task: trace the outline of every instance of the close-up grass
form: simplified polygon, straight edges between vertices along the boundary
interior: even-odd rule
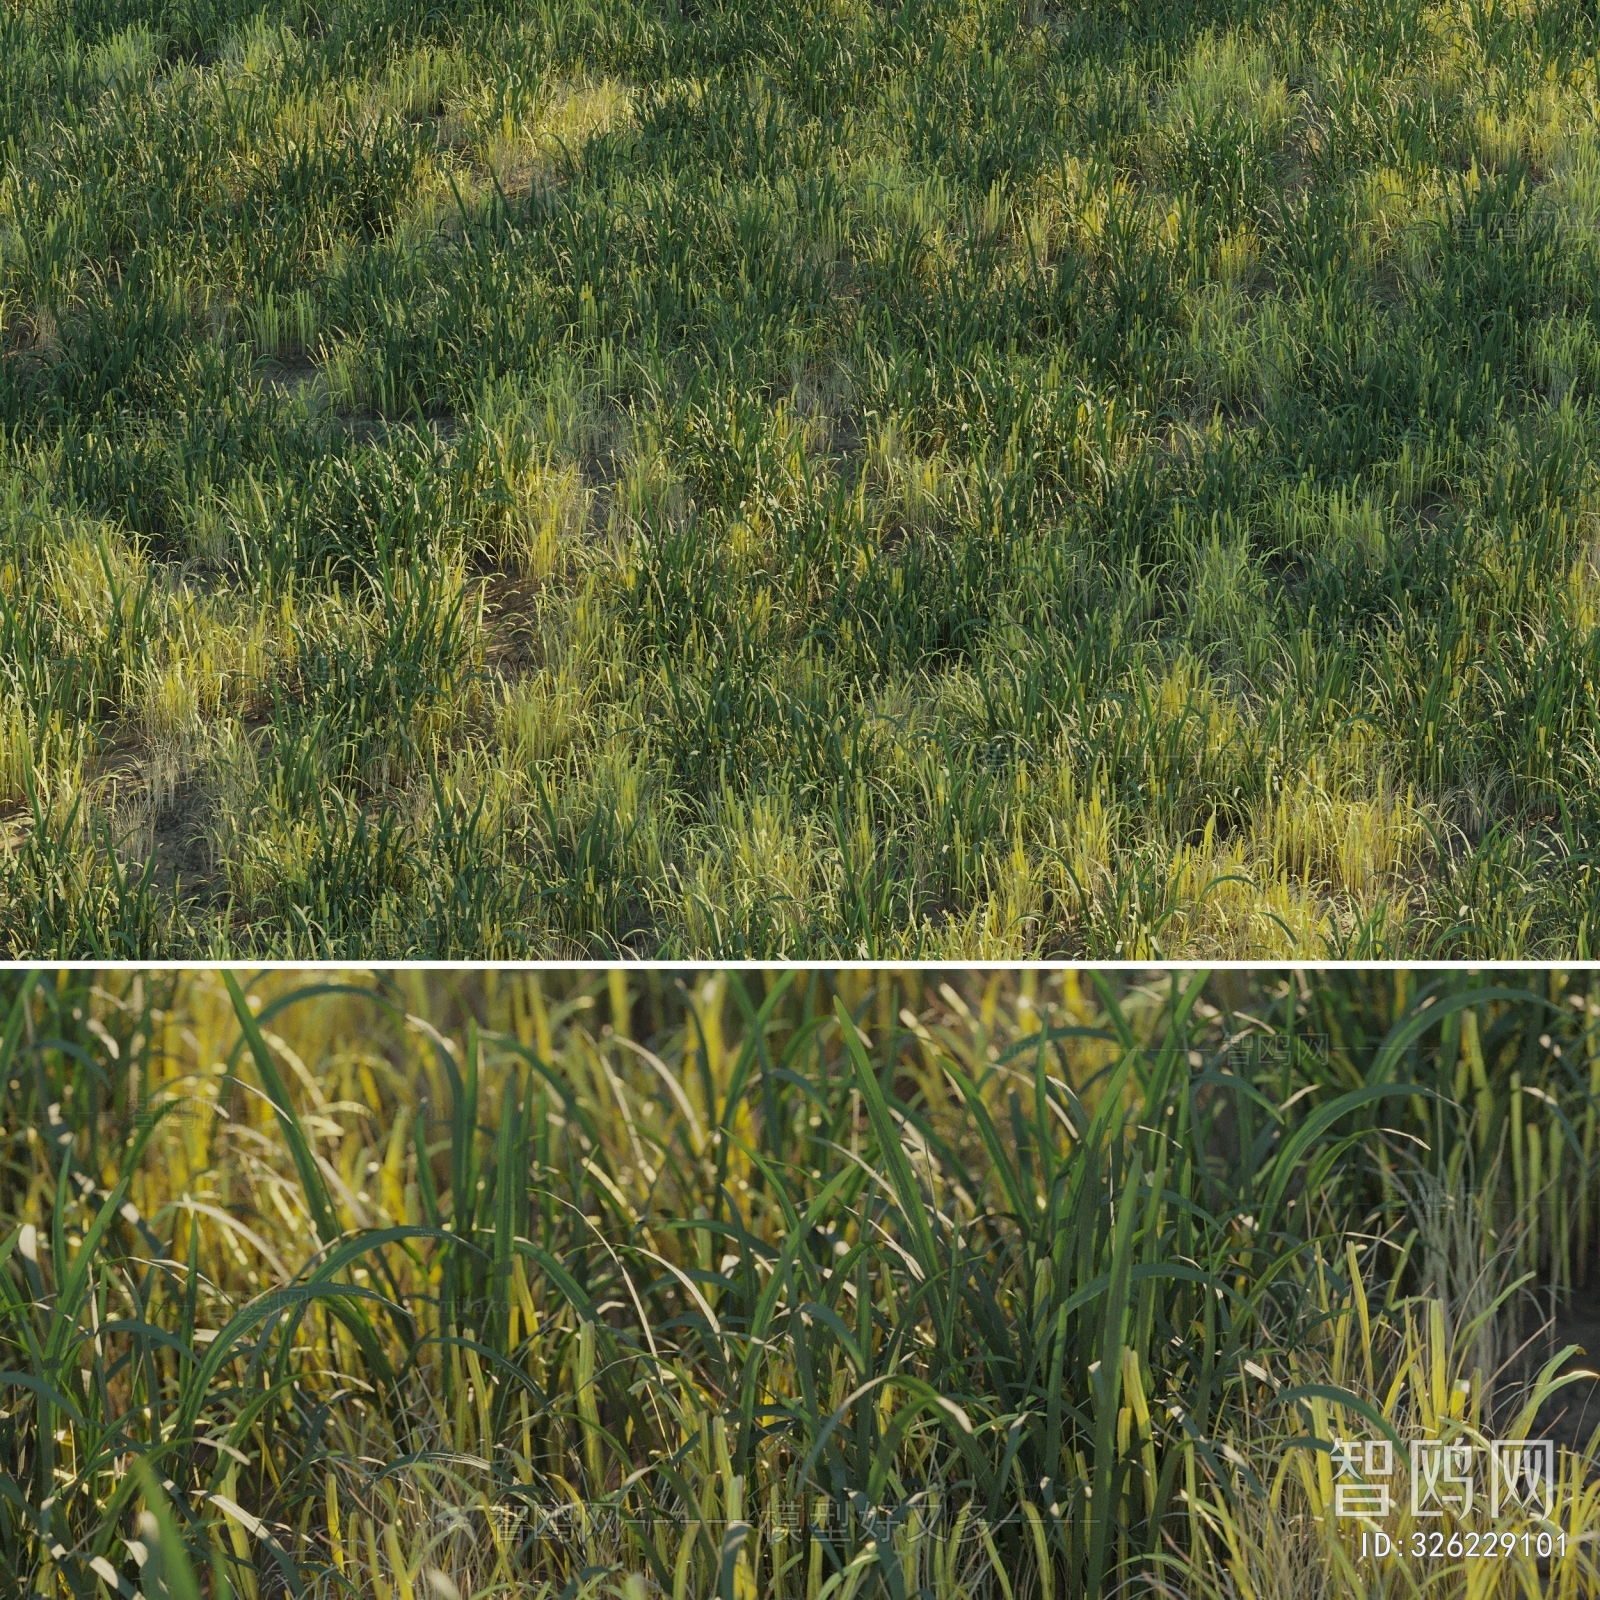
[[[16,956],[460,957],[1587,957],[1596,951],[1600,793],[1599,29],[1583,0],[1190,0],[6,0],[0,26],[0,948]]]
[[[1011,975],[632,973],[8,974],[0,988],[0,1591],[55,1600],[458,1600],[517,1595],[559,1600],[1072,1600],[1122,1594],[1249,1600],[1349,1597],[1576,1597],[1600,1594],[1600,1418],[1583,1414],[1597,1378],[1551,1333],[1600,1287],[1600,994],[1588,977],[1431,973]],[[1517,1500],[1483,1462],[1552,1441],[1540,1494]],[[1358,1483],[1395,1492],[1356,1517],[1340,1496]],[[1452,1454],[1427,1478],[1407,1453],[1421,1442]]]

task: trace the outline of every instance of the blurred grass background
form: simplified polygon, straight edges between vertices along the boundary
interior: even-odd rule
[[[1558,1505],[1544,1520],[1503,1512],[1499,1532],[1551,1536],[1496,1561],[1360,1562],[1356,1526],[1331,1517],[1332,1464],[1314,1438],[1520,1438],[1560,1403],[1560,1361],[1518,1350],[1569,1293],[1582,1295],[1599,1241],[1600,996],[1589,975],[1398,972],[1151,974],[615,972],[9,973],[0,979],[0,1589],[59,1600],[293,1595],[405,1600],[498,1595],[847,1600],[856,1595],[1021,1600],[1130,1592],[1231,1596],[1436,1595],[1593,1595],[1597,1440],[1562,1446]],[[1415,1531],[1402,1491],[1391,1534]]]

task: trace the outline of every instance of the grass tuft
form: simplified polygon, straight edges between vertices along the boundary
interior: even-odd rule
[[[1509,1541],[1492,1568],[1449,1550],[1427,1569],[1432,1593],[1592,1594],[1595,1445],[1555,1415],[1584,1377],[1541,1353],[1539,1323],[1591,1270],[1596,1234],[1600,1006],[1582,978],[1367,972],[1132,977],[706,973],[237,975],[65,972],[7,978],[0,1036],[0,1575],[8,1591],[62,1599],[117,1594],[474,1597],[517,1591],[826,1600],[845,1594],[1027,1600],[1133,1592],[1236,1597],[1409,1592],[1414,1519],[1402,1480],[1386,1529],[1401,1553],[1362,1557],[1357,1526],[1335,1515],[1334,1440],[1401,1440],[1432,1439],[1475,1446],[1557,1432],[1558,1493],[1544,1517],[1480,1507],[1467,1522]]]

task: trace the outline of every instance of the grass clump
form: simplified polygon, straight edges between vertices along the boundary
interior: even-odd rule
[[[100,1600],[161,1575],[195,1595],[548,1595],[935,1596],[1411,1594],[1415,1563],[1361,1556],[1356,1526],[1333,1516],[1335,1440],[1419,1438],[1477,1444],[1536,1436],[1574,1377],[1517,1353],[1523,1336],[1588,1273],[1596,1246],[1600,1004],[1583,981],[1550,974],[1485,986],[1457,974],[1121,979],[827,975],[765,979],[621,972],[564,976],[290,976],[67,974],[8,978],[0,1205],[0,1571],[9,1592]],[[1494,1564],[1444,1558],[1428,1571],[1430,1593],[1592,1594],[1596,1442],[1568,1431],[1551,1506],[1473,1520],[1518,1546]],[[1384,1526],[1407,1553],[1416,1528],[1403,1492]]]
[[[36,1],[0,22],[0,942],[15,955],[447,956],[1588,956],[1595,949],[1600,552],[1596,537],[1597,38],[1585,6],[1433,3],[1036,5],[1007,0],[784,0],[759,8],[634,0],[301,4]]]

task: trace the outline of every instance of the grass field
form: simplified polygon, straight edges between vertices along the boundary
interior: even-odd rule
[[[1588,955],[1596,951],[1600,746],[1600,323],[1600,31],[1584,0],[1118,1],[832,0],[6,0],[0,32],[0,937],[17,954],[949,956]]]
[[[1600,1247],[1600,994],[1554,974],[1477,984],[1459,974],[1085,978],[652,975],[549,975],[5,976],[0,1174],[0,1590],[52,1600],[257,1600],[709,1600],[1097,1600],[1114,1592],[1198,1600],[1577,1600],[1600,1593],[1600,1435],[1560,1452],[1552,1501],[1539,1515],[1476,1502],[1455,1524],[1515,1546],[1493,1560],[1409,1558],[1419,1531],[1401,1478],[1385,1527],[1404,1555],[1361,1558],[1362,1525],[1336,1517],[1334,1440],[1486,1442],[1527,1437],[1557,1378],[1515,1348]]]

